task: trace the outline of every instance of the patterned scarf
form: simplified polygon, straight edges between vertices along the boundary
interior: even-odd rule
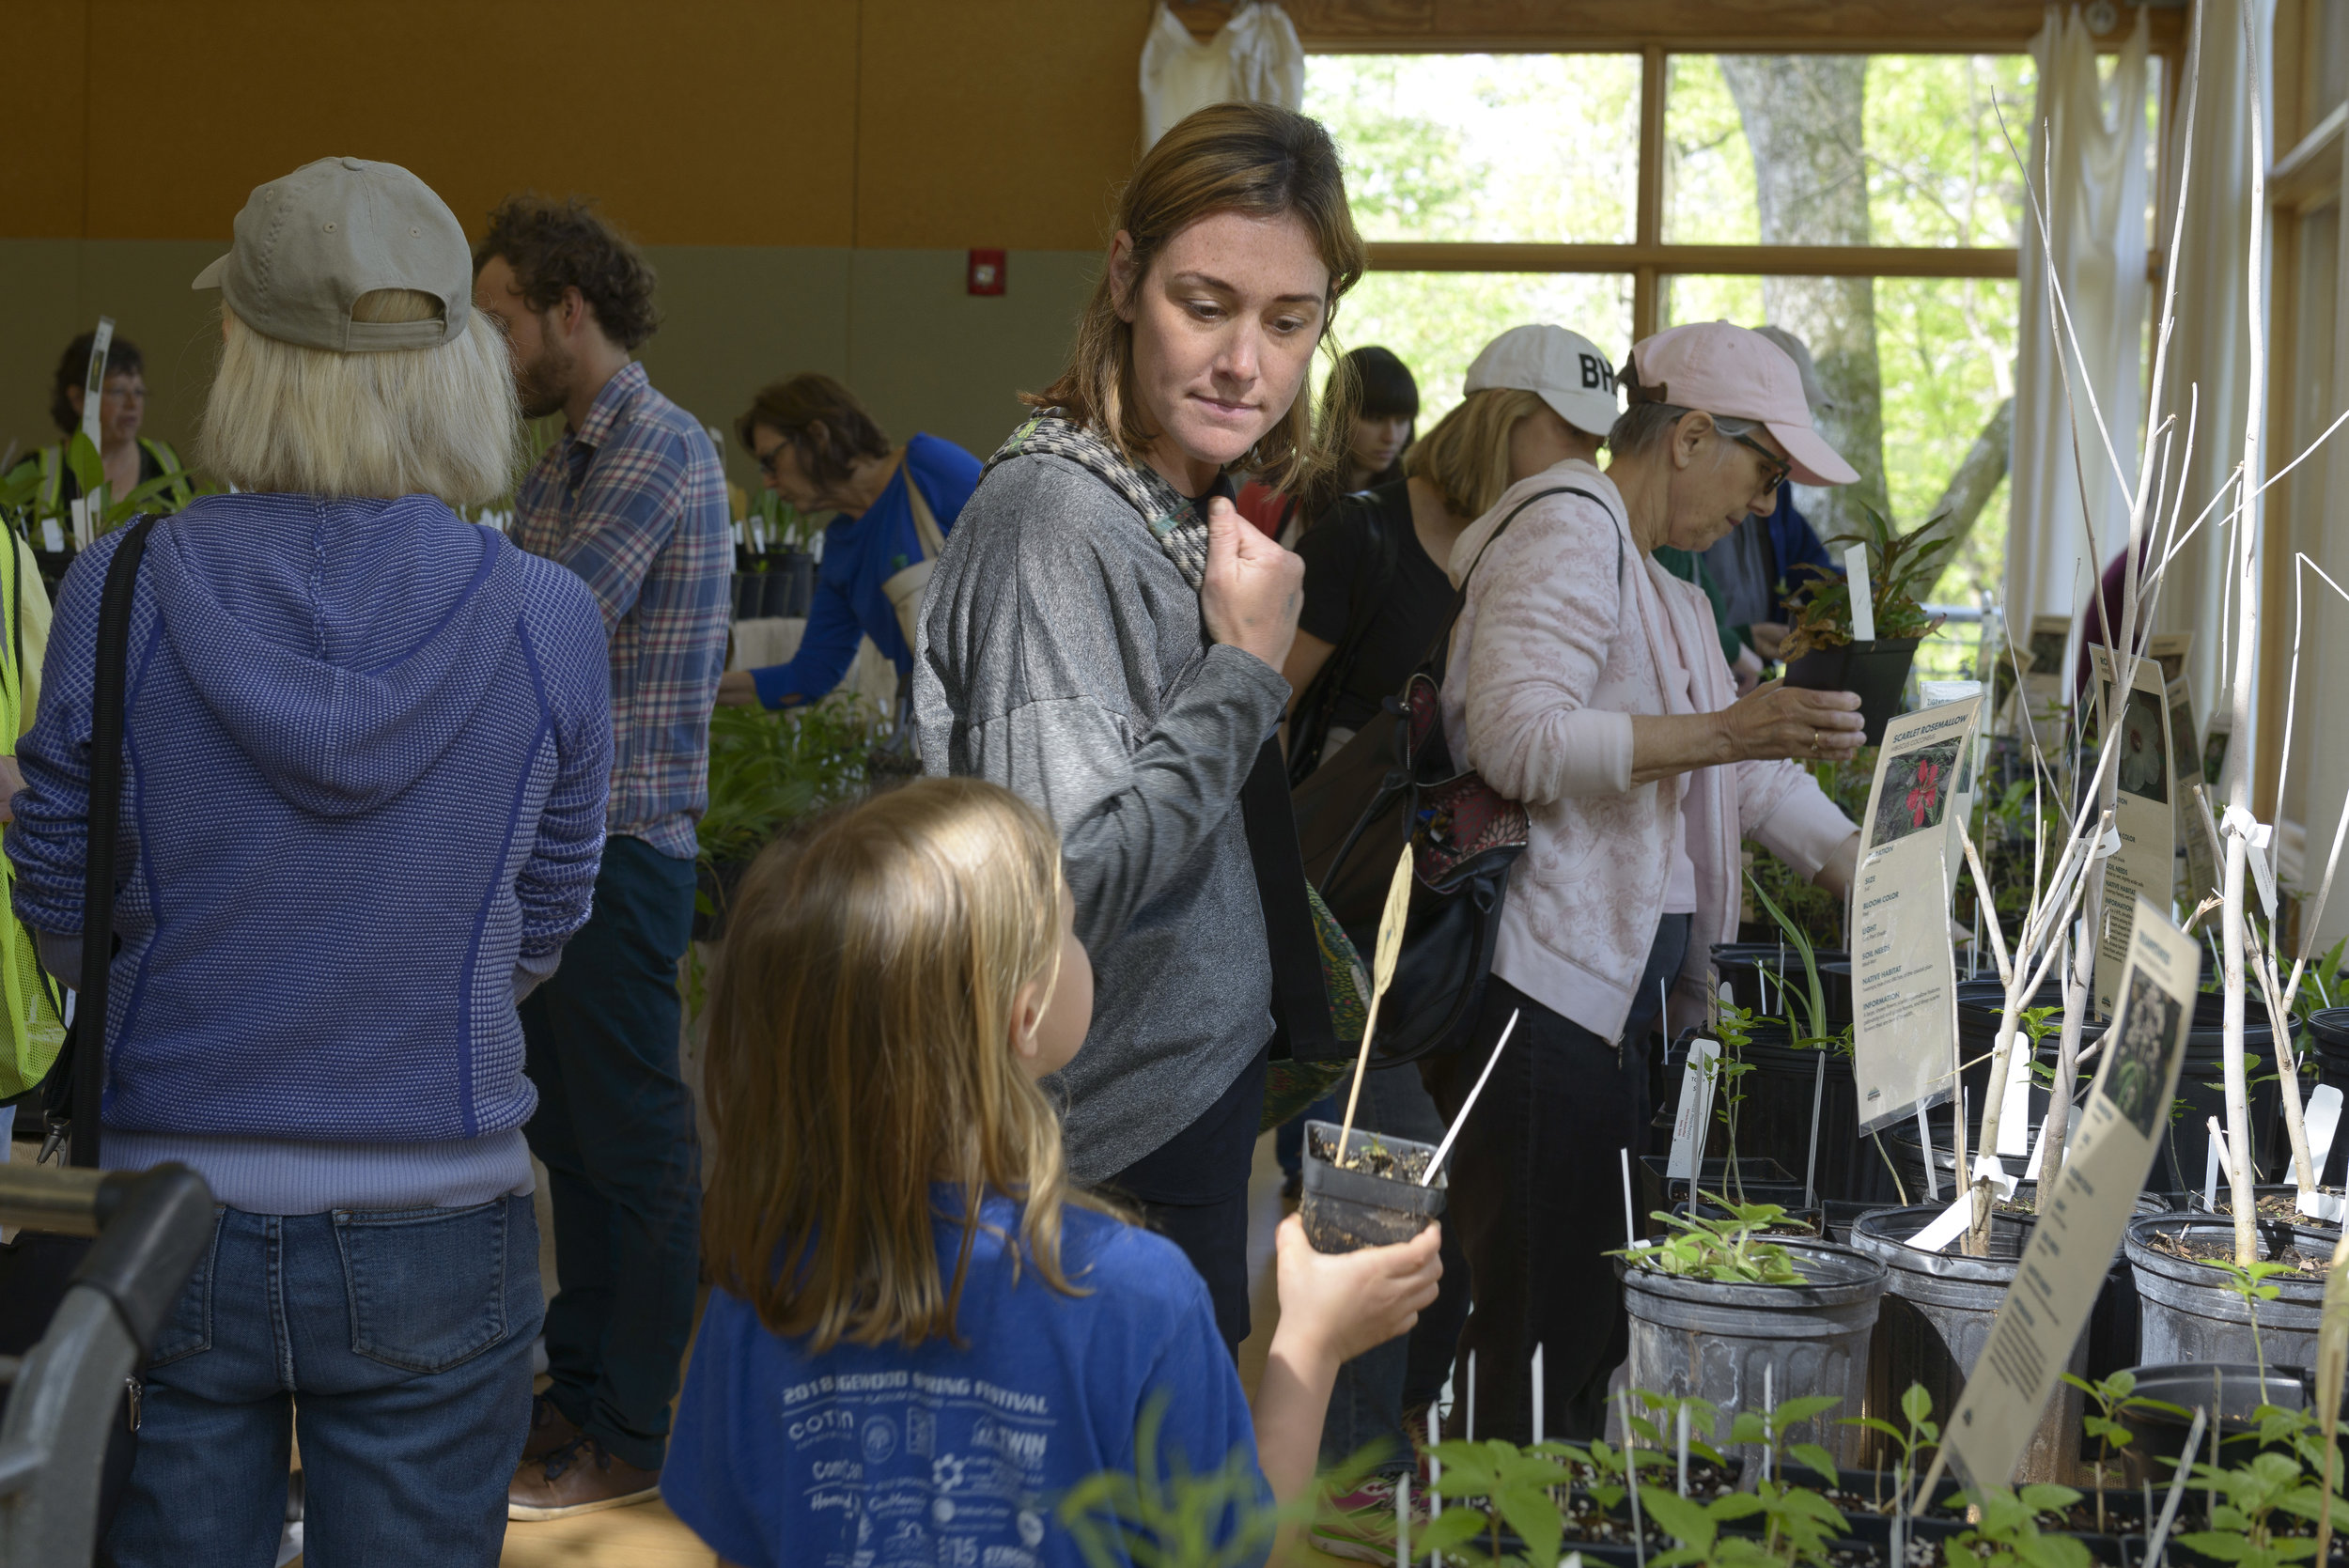
[[[1203,584],[1207,556],[1207,527],[1202,511],[1155,471],[1131,463],[1114,445],[1093,429],[1069,422],[1057,409],[1038,412],[1017,428],[988,463],[988,470],[1019,455],[1036,454],[1054,456],[1078,464],[1111,487],[1141,515],[1163,551],[1195,591]]]

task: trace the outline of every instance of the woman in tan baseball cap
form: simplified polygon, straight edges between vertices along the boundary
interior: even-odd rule
[[[222,292],[225,349],[198,437],[205,466],[240,489],[94,541],[66,576],[49,645],[47,700],[21,750],[25,784],[8,839],[16,904],[52,972],[79,986],[101,589],[117,563],[130,571],[133,689],[124,722],[121,819],[137,850],[123,857],[106,1048],[101,1163],[133,1170],[175,1159],[204,1176],[219,1207],[203,1258],[155,1336],[135,1462],[107,1546],[122,1568],[271,1559],[286,1515],[288,1448],[298,1425],[316,1556],[490,1568],[531,1411],[532,1343],[543,1315],[525,1124],[537,1104],[516,1009],[591,912],[614,751],[602,616],[583,582],[451,509],[496,497],[511,477],[520,417],[503,334],[473,308],[471,251],[452,213],[412,173],[387,163],[328,158],[258,187],[236,221],[234,248],[195,281]]]
[[[1744,328],[1707,322],[1642,340],[1618,376],[1629,404],[1610,433],[1610,469],[1572,460],[1511,487],[1455,547],[1455,578],[1471,564],[1442,700],[1453,752],[1531,814],[1532,845],[1514,871],[1474,1048],[1429,1065],[1430,1087],[1448,1118],[1455,1115],[1513,1012],[1523,1019],[1485,1101],[1505,1106],[1455,1154],[1451,1201],[1469,1259],[1474,1308],[1461,1343],[1478,1356],[1494,1436],[1530,1436],[1532,1351],[1542,1345],[1550,1436],[1599,1436],[1609,1376],[1627,1350],[1620,1292],[1607,1252],[1625,1244],[1619,1217],[1593,1195],[1616,1190],[1619,1149],[1634,1145],[1647,1125],[1647,1040],[1669,987],[1692,1010],[1702,1007],[1712,944],[1736,935],[1741,839],[1750,836],[1838,893],[1850,877],[1859,835],[1798,762],[1849,757],[1861,740],[1857,696],[1766,687],[1739,701],[1703,595],[1651,560],[1662,544],[1701,551],[1750,513],[1767,515],[1785,475],[1815,486],[1857,477],[1812,427],[1795,365],[1779,348]],[[1533,502],[1501,532],[1517,505],[1559,486],[1565,491]]]

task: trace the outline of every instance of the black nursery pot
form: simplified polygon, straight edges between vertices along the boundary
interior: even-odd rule
[[[1848,691],[1859,694],[1867,745],[1881,745],[1887,723],[1900,712],[1903,692],[1920,639],[1878,639],[1815,650],[1788,662],[1785,668],[1785,685],[1810,691]]]
[[[1447,1174],[1440,1167],[1425,1187],[1417,1180],[1436,1153],[1434,1145],[1356,1128],[1349,1137],[1348,1153],[1381,1149],[1392,1157],[1393,1174],[1341,1168],[1336,1163],[1341,1127],[1323,1121],[1307,1122],[1299,1213],[1309,1242],[1322,1253],[1338,1253],[1408,1241],[1420,1234],[1443,1210]]]
[[[766,611],[768,616],[805,618],[811,613],[817,564],[814,555],[801,551],[786,551],[770,554]]]

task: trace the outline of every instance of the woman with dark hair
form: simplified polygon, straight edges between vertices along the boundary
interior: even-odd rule
[[[1268,104],[1227,101],[1191,114],[1146,152],[1120,198],[1107,266],[1080,324],[1071,363],[991,461],[942,556],[925,610],[913,689],[925,770],[999,781],[1043,807],[1061,832],[1077,927],[1097,970],[1097,1002],[1086,1049],[1049,1082],[1066,1105],[1065,1137],[1073,1178],[1120,1191],[1183,1250],[1206,1281],[1222,1335],[1234,1350],[1248,1332],[1247,1187],[1262,1107],[1275,995],[1274,945],[1312,920],[1301,875],[1258,882],[1251,840],[1294,828],[1271,737],[1290,693],[1280,671],[1296,630],[1302,565],[1240,518],[1231,504],[1233,470],[1256,472],[1282,489],[1299,489],[1340,457],[1317,441],[1302,394],[1312,359],[1365,262],[1332,141],[1318,123]]]
[[[809,371],[765,387],[737,423],[737,434],[760,465],[766,486],[801,512],[835,514],[824,536],[815,600],[797,654],[785,663],[722,675],[717,701],[723,706],[792,706],[819,700],[839,685],[866,637],[893,662],[902,681],[913,665],[914,621],[938,552],[980,477],[979,461],[952,442],[919,432],[896,449],[851,392],[831,377]]]
[[[134,342],[117,335],[110,341],[102,372],[98,443],[110,497],[117,502],[142,485],[169,474],[179,478],[144,508],[158,513],[172,510],[193,498],[184,465],[170,443],[141,434],[146,396],[143,355]],[[58,516],[83,490],[66,458],[66,445],[83,427],[88,368],[96,334],[85,332],[69,342],[54,372],[50,414],[62,439],[41,449],[14,472],[21,474],[26,465],[39,465],[39,480],[33,502],[39,515]]]
[[[1344,460],[1328,468],[1295,494],[1284,494],[1257,478],[1240,489],[1236,504],[1240,514],[1270,536],[1294,549],[1299,538],[1327,516],[1338,498],[1402,478],[1401,459],[1414,438],[1420,397],[1415,377],[1397,356],[1383,347],[1371,346],[1350,351],[1337,360],[1321,398],[1319,440],[1327,446],[1344,445]]]

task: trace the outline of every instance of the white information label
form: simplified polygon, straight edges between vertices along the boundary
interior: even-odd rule
[[[1719,1042],[1705,1038],[1692,1039],[1684,1077],[1667,1171],[1668,1179],[1696,1180],[1709,1126],[1714,1085],[1711,1065],[1719,1056]]]
[[[2093,972],[2094,1012],[2098,1017],[2111,1017],[2122,973],[2130,952],[2130,914],[2139,896],[2160,910],[2169,908],[2175,884],[2175,787],[2169,706],[2159,663],[2150,657],[2138,660],[2126,704],[2121,702],[2108,650],[2095,645],[2091,650],[2104,694],[2106,722],[2119,728],[2119,753],[2103,797],[2113,812],[2113,833],[2119,845],[2104,866],[2103,907],[2106,913]]]
[[[2017,1271],[1947,1429],[1949,1450],[1968,1485],[2008,1484],[2077,1342],[2084,1330],[2161,1140],[2183,1061],[2201,970],[2201,948],[2141,897],[2131,913],[2128,958],[2118,991],[2121,1002],[2088,1099],[2061,1171],[2041,1183],[2037,1218]]]

